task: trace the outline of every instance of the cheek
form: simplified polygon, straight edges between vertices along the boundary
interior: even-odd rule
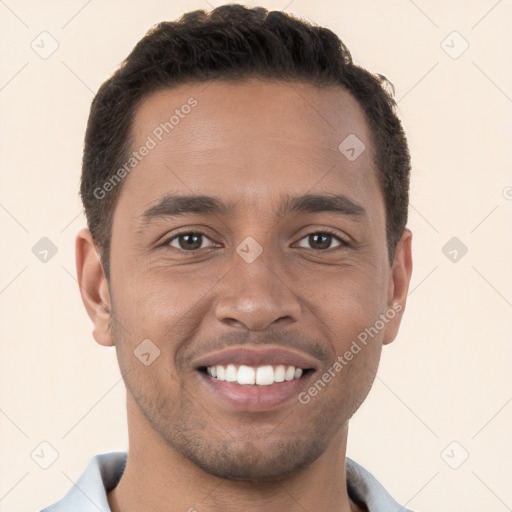
[[[315,311],[321,322],[330,328],[330,337],[335,336],[345,340],[355,337],[364,329],[373,325],[386,308],[388,287],[386,274],[375,267],[354,265],[349,268],[343,269],[329,275],[316,274],[310,276],[309,282],[314,284],[309,287],[309,297],[310,309]]]
[[[354,268],[322,282],[316,281],[314,300],[317,308],[310,307],[316,314],[318,323],[322,328],[331,353],[331,359],[319,379],[324,378],[329,381],[330,392],[326,394],[332,402],[331,406],[335,410],[339,407],[343,407],[347,415],[353,413],[360,405],[368,393],[374,380],[380,358],[385,332],[391,320],[387,319],[387,323],[380,320],[381,316],[386,310],[387,298],[386,275],[375,268],[367,267],[358,269]]]
[[[171,375],[175,374],[177,361],[182,350],[196,333],[208,311],[208,293],[219,279],[214,272],[202,273],[187,271],[186,275],[162,267],[162,271],[149,270],[138,274],[134,272],[127,278],[118,280],[115,289],[113,287],[116,319],[116,328],[114,332],[119,361],[125,370],[134,366],[139,369],[139,362],[134,356],[143,349],[139,347],[144,340],[150,340],[158,348],[152,349],[160,355],[155,361],[155,367],[163,365],[162,370]]]
[[[154,270],[148,268],[142,272],[133,272],[131,277],[125,278],[117,284],[115,290],[116,302],[119,306],[119,312],[124,318],[136,330],[151,329],[162,322],[177,321],[187,318],[187,313],[200,303],[202,298],[212,286],[213,279],[212,272],[208,275],[200,275],[192,270],[188,270],[185,274],[163,266]]]

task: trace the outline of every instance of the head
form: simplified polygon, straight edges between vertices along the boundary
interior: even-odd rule
[[[81,191],[89,228],[77,237],[77,265],[84,303],[94,324],[94,338],[102,345],[115,345],[135,420],[149,424],[163,444],[212,474],[232,479],[265,480],[293,473],[319,459],[368,394],[377,369],[382,346],[397,337],[411,273],[410,232],[406,229],[410,162],[406,139],[385,79],[354,64],[348,50],[333,32],[280,13],[228,4],[210,12],[191,11],[176,22],[159,23],[137,45],[113,76],[102,85],[92,103],[85,141]],[[311,363],[296,399],[264,410],[212,403],[211,390],[204,384],[205,368],[196,364],[206,355],[231,347],[280,347],[308,357]],[[327,373],[332,377],[312,401],[308,390]],[[338,359],[348,351],[354,353],[349,361]]]

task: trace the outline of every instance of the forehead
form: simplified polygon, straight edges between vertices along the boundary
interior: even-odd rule
[[[137,161],[124,183],[118,207],[129,206],[134,218],[166,194],[209,195],[233,200],[240,199],[238,206],[243,210],[250,210],[251,214],[268,212],[268,202],[274,203],[283,194],[327,192],[344,193],[361,202],[369,201],[379,192],[373,160],[373,149],[368,126],[361,108],[355,99],[340,87],[332,86],[321,88],[304,83],[272,82],[253,79],[244,82],[227,82],[217,81],[187,84],[154,93],[143,100],[136,111],[132,127],[132,149],[139,153]]]

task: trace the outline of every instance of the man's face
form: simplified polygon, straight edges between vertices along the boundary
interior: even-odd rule
[[[353,342],[393,306],[392,274],[387,257],[384,201],[378,183],[369,131],[358,103],[341,88],[253,81],[245,83],[208,82],[158,92],[143,100],[134,119],[132,149],[152,146],[125,180],[114,216],[111,246],[111,289],[113,338],[131,404],[132,421],[147,421],[165,444],[211,474],[231,479],[264,480],[292,474],[322,456],[367,395],[375,376],[382,345],[395,337],[400,315],[388,320],[350,360],[333,370],[334,363],[354,346]],[[302,368],[304,374],[296,379],[264,385],[223,381],[207,373],[219,373],[231,363],[230,376],[242,365],[255,369],[272,366],[258,372],[261,378],[283,373],[277,366]],[[177,215],[174,196],[210,196],[226,206],[225,211],[209,207],[187,212],[186,204]],[[364,151],[355,159],[362,146],[341,150],[337,147],[352,134],[365,144]],[[311,394],[307,392],[331,367],[331,380]],[[319,199],[295,200],[305,196],[326,196],[340,208],[335,211]],[[160,127],[174,115],[173,127],[168,134]],[[244,372],[251,379],[251,369]]]

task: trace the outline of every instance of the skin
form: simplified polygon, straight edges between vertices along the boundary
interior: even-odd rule
[[[251,80],[241,83],[214,82],[186,85],[152,94],[139,105],[133,127],[133,148],[139,148],[159,123],[166,120],[192,96],[199,104],[127,176],[114,214],[111,247],[111,283],[107,283],[96,246],[87,228],[79,231],[76,242],[77,270],[83,301],[94,326],[93,336],[100,345],[114,345],[127,389],[129,457],[121,482],[108,496],[112,511],[288,511],[345,512],[362,509],[347,495],[345,467],[348,421],[366,397],[373,382],[383,346],[395,339],[404,309],[412,268],[410,230],[405,230],[391,265],[387,256],[384,200],[378,184],[369,129],[359,105],[348,93],[337,87],[320,88],[305,84]],[[318,365],[312,384],[347,350],[355,339],[396,302],[402,309],[306,406],[295,399],[269,411],[239,411],[211,401],[190,362],[196,357],[234,345],[282,346],[316,356]],[[141,214],[156,203],[165,193],[215,196],[236,206],[231,214],[193,214],[162,218],[143,226]],[[274,212],[284,195],[306,194],[343,194],[366,209],[363,216],[302,212],[280,217]],[[355,161],[349,161],[337,147],[352,132],[367,146]],[[264,251],[253,263],[247,263],[235,250],[248,235],[258,242]],[[160,349],[160,356],[147,366],[132,354],[143,339],[149,339]],[[178,230],[182,233],[205,233],[195,254],[182,248],[178,238],[166,243]],[[327,239],[326,247],[307,236],[328,229],[351,245],[341,245],[337,238]]]

